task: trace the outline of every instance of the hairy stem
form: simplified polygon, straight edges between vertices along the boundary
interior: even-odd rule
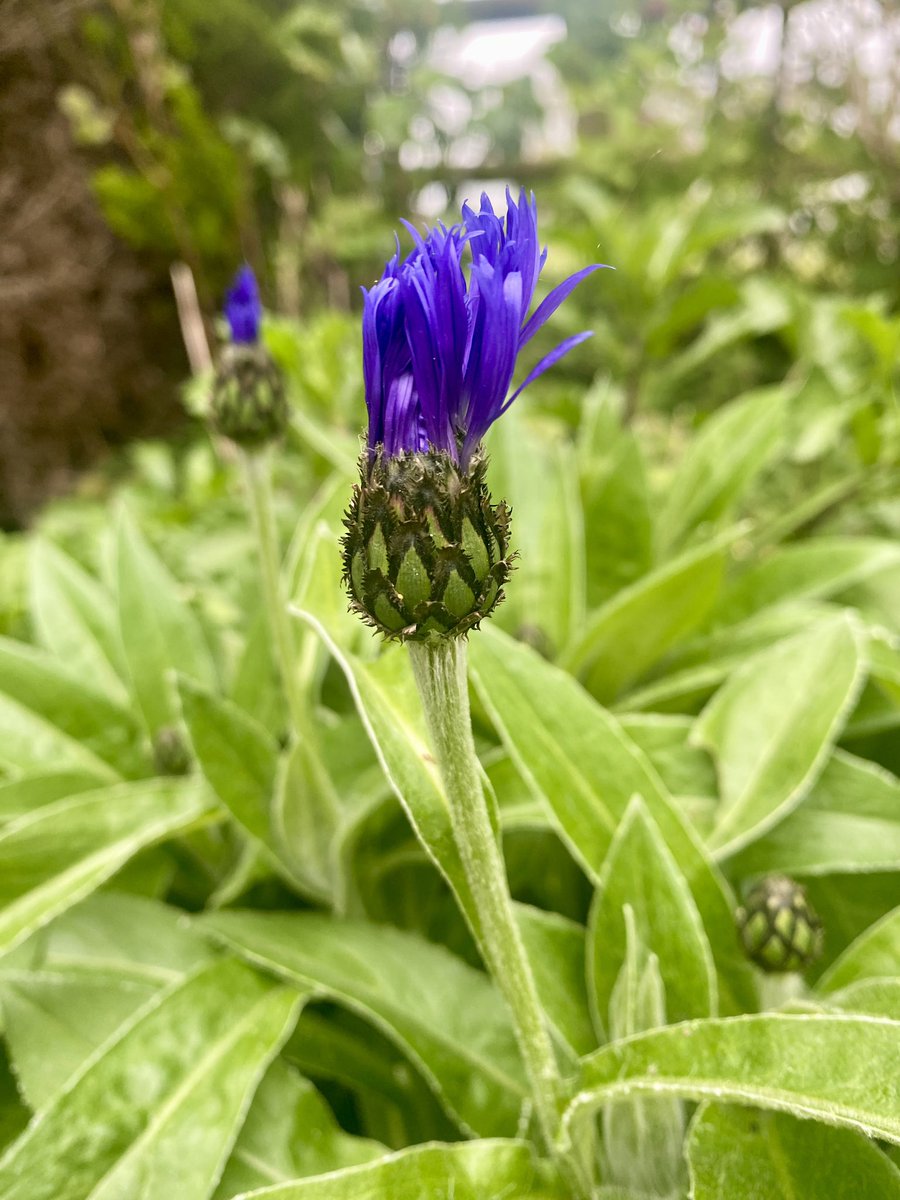
[[[295,734],[306,731],[309,720],[306,701],[297,676],[296,649],[292,625],[281,583],[281,559],[276,528],[271,483],[271,464],[268,448],[256,451],[242,451],[241,455],[253,525],[255,531],[262,578],[263,596],[279,671]]]
[[[538,1121],[548,1149],[556,1153],[564,1088],[526,953],[515,919],[502,854],[486,803],[472,734],[467,682],[467,645],[463,638],[437,638],[425,643],[409,642],[414,674],[423,705],[433,749],[444,784],[453,832],[477,916],[482,954],[511,1011],[518,1044],[526,1068]],[[568,1177],[576,1171],[573,1164],[560,1163]],[[583,1180],[575,1183],[581,1194],[589,1194]]]

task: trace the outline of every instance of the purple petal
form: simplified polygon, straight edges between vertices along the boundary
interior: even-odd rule
[[[551,291],[534,312],[522,330],[519,339],[520,348],[525,345],[539,328],[543,325],[581,281],[596,270],[606,268],[607,264],[593,264],[572,275]]]
[[[524,389],[546,371],[562,359],[571,349],[593,336],[593,331],[586,331],[572,336],[565,340],[540,360],[521,384],[503,406],[498,415],[502,415]]]

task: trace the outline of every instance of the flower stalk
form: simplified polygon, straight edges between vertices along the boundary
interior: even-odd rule
[[[516,1037],[530,1083],[536,1116],[547,1148],[555,1154],[565,1091],[534,980],[514,914],[501,848],[487,809],[472,732],[467,680],[467,644],[464,638],[436,637],[426,642],[409,642],[412,665],[433,748],[446,793],[452,829],[476,911],[483,957],[512,1014]],[[563,1162],[560,1167],[570,1178],[576,1172],[571,1163]],[[581,1194],[590,1195],[584,1184],[574,1181]]]
[[[248,501],[257,544],[263,595],[276,661],[294,731],[298,733],[306,728],[308,715],[306,701],[296,669],[296,653],[292,627],[281,583],[280,555],[271,484],[271,460],[268,448],[240,450]]]

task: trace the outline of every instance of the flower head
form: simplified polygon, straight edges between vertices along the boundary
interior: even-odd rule
[[[227,292],[224,307],[224,313],[230,327],[231,339],[234,344],[255,344],[259,339],[262,308],[257,282],[252,268],[245,263],[236,273],[231,289]]]
[[[534,291],[547,254],[539,248],[536,201],[522,190],[516,202],[508,191],[506,220],[496,215],[486,193],[477,212],[467,204],[462,208],[462,222],[448,229],[442,223],[423,237],[409,226],[416,245],[403,261],[398,251],[387,264],[381,280],[365,294],[363,321],[363,365],[369,421],[368,443],[371,454],[380,445],[387,456],[432,450],[445,452],[465,470],[490,426],[530,383],[591,334],[586,332],[569,337],[539,361],[516,391],[509,393],[519,351],[581,281],[601,264],[589,265],[557,286],[528,318]]]

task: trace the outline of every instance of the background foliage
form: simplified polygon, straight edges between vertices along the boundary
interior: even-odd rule
[[[62,105],[83,148],[106,221],[148,263],[189,262],[208,313],[242,255],[259,267],[272,305],[265,336],[289,383],[293,421],[276,469],[278,517],[309,728],[292,740],[261,603],[252,532],[234,462],[193,422],[176,443],[136,442],[0,548],[0,974],[5,1058],[0,1069],[0,1198],[168,1198],[228,1200],[265,1188],[271,1197],[564,1196],[562,1185],[531,1145],[523,1072],[502,1000],[480,968],[441,796],[403,651],[382,648],[345,611],[336,546],[363,418],[355,287],[376,277],[400,215],[454,207],[485,178],[536,187],[552,280],[596,257],[617,267],[586,283],[553,332],[593,328],[596,336],[517,404],[491,433],[491,488],[512,503],[519,564],[498,617],[471,640],[472,694],[481,759],[495,796],[520,924],[571,1093],[568,1133],[598,1119],[604,1130],[603,1197],[900,1196],[900,623],[896,78],[867,74],[866,39],[897,36],[896,15],[876,3],[853,6],[853,37],[807,39],[810,20],[828,33],[837,18],[829,4],[696,11],[672,2],[603,11],[563,4],[569,34],[551,52],[576,125],[571,153],[547,143],[540,74],[499,87],[461,83],[432,52],[462,9],[399,4],[117,3],[87,11]],[[774,870],[800,878],[826,925],[826,956],[792,988],[780,989],[743,961],[732,913],[748,884]],[[742,73],[734,64],[752,19],[776,22],[782,43],[769,74]],[[207,380],[187,384],[188,407],[202,411]]]

